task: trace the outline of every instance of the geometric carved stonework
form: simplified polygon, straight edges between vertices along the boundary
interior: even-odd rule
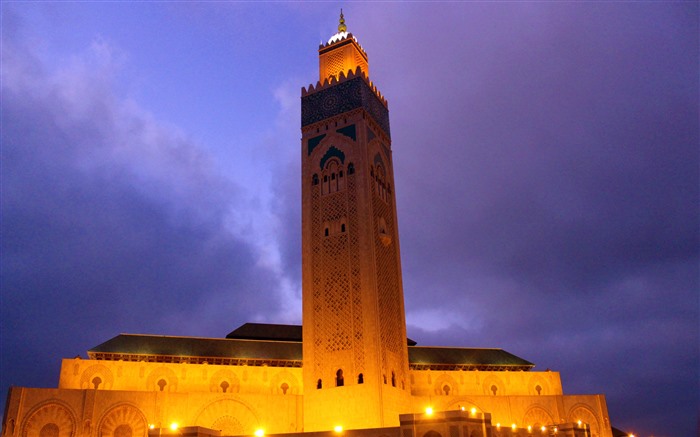
[[[73,437],[75,433],[76,428],[74,416],[65,406],[55,402],[51,402],[40,407],[30,414],[23,424],[21,430],[21,437]]]
[[[140,410],[128,404],[123,404],[113,407],[103,415],[98,427],[98,436],[107,437],[147,437],[148,427],[147,421]]]
[[[522,422],[523,426],[531,426],[536,430],[542,427],[555,424],[553,417],[547,411],[540,407],[531,407],[526,413],[523,418]]]
[[[210,403],[202,408],[196,415],[194,421],[194,425],[222,431],[222,435],[229,435],[252,434],[260,426],[258,418],[249,406],[239,400],[229,399],[221,399]]]
[[[105,366],[101,364],[97,364],[89,367],[81,373],[80,386],[83,389],[111,389],[112,387],[114,378],[112,372]]]
[[[600,425],[598,420],[594,413],[588,408],[580,405],[573,408],[572,409],[568,416],[568,421],[576,423],[580,421],[583,423],[587,423],[590,427],[591,437],[598,437],[600,434]]]

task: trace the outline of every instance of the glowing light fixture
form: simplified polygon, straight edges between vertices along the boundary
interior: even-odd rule
[[[476,408],[472,407],[470,411],[472,415],[475,415],[476,413]]]
[[[172,424],[171,422],[170,429],[174,431],[178,429],[179,428],[179,424],[175,422],[173,422]]]
[[[460,406],[461,411],[465,411],[465,407],[464,406]]]
[[[545,433],[544,432],[546,431],[546,427],[544,426],[541,427],[541,432]]]
[[[260,428],[255,430],[254,434],[256,437],[260,437],[264,436],[265,433],[264,430]]]
[[[155,425],[153,424],[149,424],[149,429],[155,429]]]
[[[511,426],[511,427],[514,432],[517,428],[516,424],[514,422]]]
[[[528,433],[531,433],[532,431],[532,426],[528,426],[527,429],[528,429]]]
[[[500,431],[501,424],[499,423],[496,424],[497,429],[499,429]]]
[[[433,408],[429,406],[430,407],[426,407],[425,412],[425,414],[430,416],[431,415],[433,414]]]
[[[334,428],[334,432],[339,433],[341,433],[343,431],[343,427],[340,425],[336,425]]]

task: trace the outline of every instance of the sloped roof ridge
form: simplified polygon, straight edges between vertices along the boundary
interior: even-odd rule
[[[478,347],[473,347],[451,346],[432,346],[420,345],[416,345],[414,346],[410,346],[408,347],[421,348],[434,348],[455,349],[469,349],[490,350],[494,350],[508,352],[501,348]]]
[[[186,339],[189,340],[202,340],[233,341],[263,342],[283,343],[289,343],[298,344],[298,341],[286,340],[275,340],[253,339],[249,339],[217,337],[184,336],[175,335],[153,334],[141,334],[121,333],[113,337],[102,343],[103,344],[115,339],[120,336],[140,337],[161,338]]]

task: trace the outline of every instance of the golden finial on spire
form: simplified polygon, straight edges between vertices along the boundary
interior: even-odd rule
[[[341,7],[340,18],[338,27],[338,31],[342,33],[347,31],[347,26],[346,26],[342,10],[342,8]]]

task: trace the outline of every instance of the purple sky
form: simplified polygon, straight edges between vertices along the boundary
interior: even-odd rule
[[[698,4],[694,2],[366,3],[2,2],[2,261],[1,349],[2,403],[8,385],[56,387],[61,358],[75,356],[121,332],[221,337],[244,322],[301,323],[300,256],[300,88],[318,79],[317,47],[336,31],[338,9],[343,6],[348,26],[369,54],[371,77],[389,101],[409,336],[421,344],[503,348],[544,368],[561,371],[566,393],[606,393],[612,424],[641,436],[697,436],[699,376],[698,137]]]

